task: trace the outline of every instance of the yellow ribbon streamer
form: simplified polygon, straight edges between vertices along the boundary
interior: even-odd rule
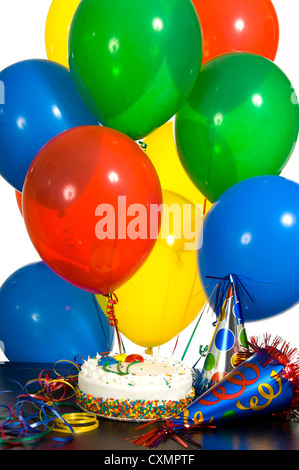
[[[77,434],[87,432],[97,429],[99,427],[99,423],[96,416],[91,414],[85,413],[66,413],[61,416],[66,422],[59,418],[54,421],[54,425],[53,432],[72,434],[71,430],[66,423],[70,425],[76,435]]]

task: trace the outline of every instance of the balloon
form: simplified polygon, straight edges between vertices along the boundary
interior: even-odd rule
[[[198,251],[198,265],[200,278],[208,298],[219,280],[209,278],[209,276],[221,278],[233,272],[243,284],[252,299],[244,295],[244,299],[240,299],[244,321],[250,322],[265,319],[281,313],[295,305],[299,300],[299,257],[298,252],[299,222],[299,184],[279,176],[259,176],[241,182],[232,187],[223,194],[212,207],[204,220],[202,240],[203,242]]]
[[[177,114],[175,121],[175,137],[178,153],[185,170],[197,187],[210,202],[214,202],[223,192],[236,183],[249,178],[262,175],[279,175],[292,153],[298,136],[299,124],[299,111],[298,102],[293,88],[287,77],[273,62],[260,56],[246,53],[231,53],[214,59],[203,66],[195,86],[188,100]]]
[[[159,179],[153,166],[139,145],[120,132],[99,126],[83,126],[66,131],[50,141],[39,153],[31,165],[26,178],[23,191],[23,215],[28,233],[34,246],[43,260],[61,277],[78,287],[94,293],[110,294],[130,277],[143,263],[155,244],[159,228],[159,219],[152,214],[151,205],[163,203]]]
[[[271,60],[275,60],[279,42],[279,25],[276,11],[271,0],[192,0],[200,21],[203,37],[203,64],[219,55],[231,52],[249,52],[263,56]]]
[[[112,2],[93,0],[84,0],[79,4],[73,19],[69,36],[69,64],[73,79],[81,95],[93,113],[103,125],[119,130],[135,140],[141,139],[173,117],[188,96],[194,84],[201,65],[202,56],[201,43],[201,30],[196,13],[191,2],[187,0],[153,0],[149,2],[141,2],[137,0],[116,0]]]
[[[18,192],[20,191],[15,190],[15,194],[18,207],[21,214],[22,216],[22,193]]]
[[[118,322],[119,331],[132,342],[142,347],[151,348],[161,345],[169,341],[177,335],[193,321],[199,313],[206,300],[205,294],[199,280],[197,272],[197,243],[194,247],[187,245],[196,241],[202,222],[202,212],[189,201],[180,195],[169,191],[163,191],[163,202],[165,209],[163,213],[161,232],[158,240],[151,254],[140,270],[116,292],[118,303],[115,307],[115,315]],[[96,296],[102,309],[106,312],[107,299],[102,296]],[[184,211],[184,206],[190,207],[190,216]],[[173,217],[167,215],[167,207],[170,215],[173,209]],[[191,234],[187,233],[192,226]],[[181,218],[176,215],[181,213]]]
[[[204,205],[205,199],[188,176],[183,167],[178,156],[175,145],[173,131],[173,122],[167,122],[143,140],[147,147],[145,151],[155,167],[159,177],[162,188],[179,194],[195,204],[200,204]],[[206,209],[209,210],[211,204],[207,201]]]
[[[59,277],[42,262],[38,262],[26,266],[16,271],[5,281],[0,289],[0,307],[1,311],[0,322],[1,339],[4,343],[6,356],[11,362],[54,362],[60,360],[68,360],[73,361],[78,354],[84,357],[103,351],[111,350],[114,336],[114,329],[109,325],[106,317],[99,307],[93,295],[76,288]]]
[[[67,129],[83,125],[97,125],[97,121],[83,103],[73,83],[70,72],[63,66],[47,60],[28,60],[11,65],[0,73],[0,79],[5,85],[5,103],[0,105],[0,174],[16,189],[21,193],[26,174],[31,163],[38,151],[52,138]]]
[[[61,64],[67,67],[69,66],[68,61],[68,39],[70,26],[77,7],[81,0],[53,0],[52,2],[47,16],[45,32],[45,39],[46,51],[48,59]]]

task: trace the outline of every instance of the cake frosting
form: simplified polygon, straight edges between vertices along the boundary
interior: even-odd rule
[[[88,411],[93,412],[105,417],[119,419],[140,420],[163,419],[175,415],[190,404],[194,398],[194,390],[192,386],[192,376],[191,371],[183,362],[157,356],[142,357],[138,355],[104,356],[99,354],[93,358],[89,357],[82,365],[78,377],[77,400],[79,405]]]

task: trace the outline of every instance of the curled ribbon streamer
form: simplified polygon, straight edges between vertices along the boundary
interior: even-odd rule
[[[57,378],[51,378],[50,372],[47,370],[42,370],[39,375],[38,379],[28,381],[25,386],[25,392],[29,395],[43,401],[59,402],[70,398],[70,396],[66,396],[68,387],[73,390],[73,394],[71,396],[75,396],[75,388],[73,384],[77,379],[78,375],[72,375],[68,372],[66,376],[59,374],[56,370],[56,366],[58,363],[65,362],[70,363],[75,367],[78,372],[80,368],[77,363],[67,360],[60,360],[55,363],[54,368],[54,372],[57,376]],[[31,385],[35,383],[38,383],[42,388],[38,391],[33,394],[30,394],[27,389]],[[62,395],[58,398],[54,398],[54,393],[58,391],[62,391]],[[45,374],[45,377],[42,376]]]
[[[97,429],[99,427],[99,423],[95,415],[83,413],[67,413],[62,415],[65,421],[62,421],[60,418],[54,421],[55,426],[53,430],[55,432],[61,433],[72,434],[73,430],[74,434],[77,434],[87,432]],[[71,431],[68,426],[72,427],[72,431]],[[68,427],[65,423],[67,421]]]
[[[0,439],[0,443],[4,443],[14,445],[24,444],[29,443],[38,439],[40,439],[52,432],[53,428],[54,427],[50,427],[44,431],[37,434],[38,435],[30,436],[26,436],[21,439],[22,432],[16,437],[12,437],[8,438],[5,434],[3,428],[1,428],[1,431],[2,439]]]
[[[106,312],[108,320],[108,324],[111,326],[117,326],[118,322],[118,321],[115,316],[115,306],[118,302],[118,299],[116,295],[114,294],[110,294],[106,297],[108,297]]]
[[[57,377],[53,378],[48,370],[41,371],[37,379],[28,381],[24,387],[16,381],[11,380],[19,385],[20,391],[18,396],[13,399],[10,406],[0,405],[1,408],[8,413],[0,418],[0,443],[5,443],[13,445],[25,444],[42,438],[46,435],[58,429],[63,429],[64,434],[71,435],[71,437],[60,438],[52,437],[52,439],[66,442],[70,441],[78,430],[79,420],[83,424],[85,424],[83,433],[96,428],[98,425],[93,417],[92,425],[86,427],[87,421],[91,423],[91,417],[84,414],[86,418],[82,418],[81,414],[69,414],[61,415],[56,408],[70,396],[67,392],[71,390],[71,396],[75,395],[75,385],[80,367],[78,364],[67,360],[56,361],[54,368],[54,372]],[[69,371],[64,376],[56,371],[56,365],[60,362],[68,362],[75,366],[76,374],[72,375]],[[33,393],[29,393],[28,388],[35,384],[40,388]],[[33,406],[33,410],[29,414],[28,406]],[[74,431],[72,424],[77,427]],[[69,403],[70,407],[75,404]],[[58,391],[60,396],[56,397]]]
[[[77,357],[80,357],[84,362],[84,358],[83,360],[82,356],[76,356],[75,358],[75,362],[68,360],[63,359],[55,362],[53,369],[55,374],[59,376],[62,375],[57,372],[55,367],[56,367],[57,364],[62,362],[65,363],[65,362],[68,363],[72,364],[77,370],[78,371],[80,370],[80,366],[78,365],[76,361]],[[73,375],[72,377],[74,377]],[[77,377],[76,375],[75,377]]]
[[[7,418],[2,418],[2,422],[0,424],[0,428],[2,439],[1,441],[13,445],[24,444],[41,438],[53,431],[53,421],[58,418],[61,418],[69,428],[73,435],[74,434],[71,427],[68,423],[58,412],[55,408],[33,397],[23,395],[21,400],[19,396],[17,402],[13,407],[7,407],[9,414]],[[22,408],[24,405],[29,403],[33,406],[35,410],[40,410],[30,415],[23,412]],[[37,420],[38,415],[42,417]]]
[[[119,352],[122,353],[123,351],[122,343],[120,335],[118,328],[118,321],[115,315],[115,305],[117,305],[118,301],[118,299],[115,293],[112,293],[105,296],[109,298],[108,299],[106,310],[106,314],[108,319],[108,324],[115,327],[115,329],[117,336],[119,348]]]

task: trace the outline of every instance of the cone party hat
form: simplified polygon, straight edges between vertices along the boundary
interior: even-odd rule
[[[226,297],[220,309],[216,306],[215,313],[219,310],[218,318],[213,335],[206,357],[203,367],[199,375],[199,393],[201,394],[224,377],[233,370],[238,362],[238,354],[247,348],[247,337],[237,292],[233,278],[230,274]],[[220,297],[217,302],[222,302]]]

